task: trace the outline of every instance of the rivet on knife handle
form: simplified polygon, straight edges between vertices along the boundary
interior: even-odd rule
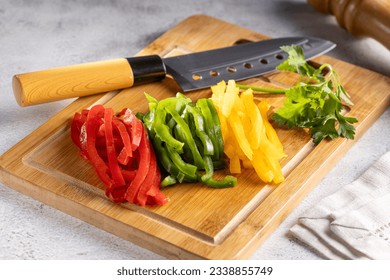
[[[13,78],[13,90],[17,101],[20,106],[26,106],[59,100],[70,98],[86,96],[130,87],[139,83],[155,81],[165,77],[165,66],[159,56],[153,55],[140,57],[125,58],[74,65],[15,75]]]

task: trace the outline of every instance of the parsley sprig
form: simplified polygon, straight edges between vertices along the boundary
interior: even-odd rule
[[[302,48],[300,46],[293,45],[280,47],[288,54],[288,58],[277,67],[278,70],[294,72],[299,74],[303,77],[296,85],[285,90],[278,90],[272,89],[251,87],[254,91],[271,93],[276,94],[284,93],[286,97],[283,107],[278,110],[272,115],[272,119],[282,126],[304,128],[309,128],[314,144],[319,144],[324,138],[334,139],[340,137],[344,137],[348,139],[354,139],[355,129],[352,124],[357,122],[357,119],[353,117],[346,117],[341,113],[344,107],[343,103],[352,106],[353,104],[345,88],[341,85],[340,80],[335,70],[328,64],[324,64],[317,68],[312,66],[306,62]],[[237,85],[241,88],[247,88],[251,86]],[[323,73],[326,68],[329,74],[325,75]]]

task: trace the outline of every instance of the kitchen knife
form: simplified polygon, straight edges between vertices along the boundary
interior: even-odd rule
[[[245,43],[223,48],[172,57],[164,58],[154,55],[125,58],[74,65],[27,73],[13,75],[13,90],[17,101],[20,106],[26,106],[75,97],[79,97],[131,87],[139,84],[161,80],[169,75],[175,80],[184,92],[208,87],[217,83],[222,80],[234,79],[238,81],[274,71],[277,65],[287,58],[287,54],[281,50],[279,46],[290,45],[299,45],[303,48],[306,60],[327,52],[334,48],[335,44],[329,41],[312,37],[286,37],[255,42]]]

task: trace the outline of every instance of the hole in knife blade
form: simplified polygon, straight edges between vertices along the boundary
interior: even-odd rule
[[[262,64],[268,64],[268,60],[266,59],[261,59],[260,62]]]
[[[193,80],[198,81],[196,80],[201,80],[202,78],[202,76],[198,74],[193,74],[192,76]]]
[[[230,66],[228,68],[227,66],[227,71],[231,73],[234,73],[238,70],[234,67]]]
[[[250,63],[244,63],[244,67],[247,69],[250,69],[254,66]]]
[[[278,54],[274,57],[279,60],[283,60],[284,58],[285,57],[281,54]]]
[[[233,45],[237,45],[242,44],[254,42],[252,40],[244,39],[240,39],[236,41],[235,41]]]
[[[215,71],[211,70],[213,71],[210,71],[210,76],[217,77],[215,76],[219,76],[219,72]]]

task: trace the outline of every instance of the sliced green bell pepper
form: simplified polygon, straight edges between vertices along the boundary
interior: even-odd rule
[[[211,100],[205,99],[200,99],[195,103],[179,92],[175,97],[168,98],[158,101],[153,97],[146,95],[149,102],[149,112],[143,116],[143,120],[147,129],[161,167],[164,169],[167,175],[162,181],[161,186],[168,186],[180,182],[190,182],[199,181],[211,187],[217,188],[230,187],[236,185],[236,179],[231,176],[227,176],[223,179],[217,180],[213,178],[215,169],[223,168],[225,164],[223,149],[223,140],[218,115]]]

